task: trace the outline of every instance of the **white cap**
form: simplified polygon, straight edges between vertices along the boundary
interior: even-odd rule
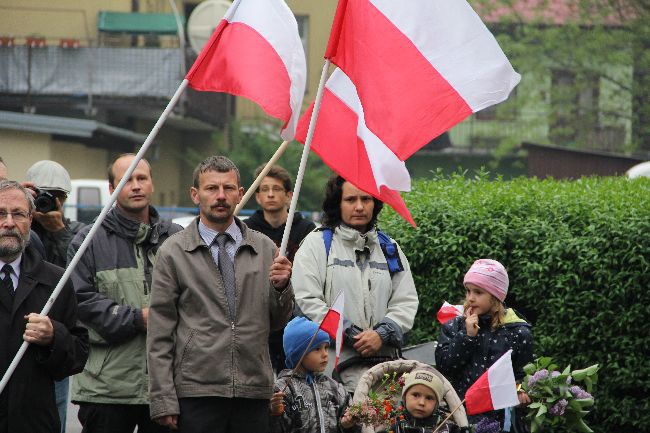
[[[37,162],[29,168],[26,174],[26,180],[35,184],[36,188],[47,190],[57,190],[62,191],[68,194],[71,189],[71,182],[69,174],[65,168],[57,162],[49,160],[43,160]]]

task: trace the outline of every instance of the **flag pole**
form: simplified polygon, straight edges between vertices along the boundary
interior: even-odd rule
[[[93,237],[108,213],[111,209],[113,204],[131,176],[133,172],[155,138],[164,123],[188,85],[188,80],[184,79],[172,97],[167,106],[147,137],[142,146],[111,195],[108,202],[104,207],[92,226],[89,232],[76,253],[68,265],[50,297],[46,302],[40,314],[47,315],[83,254],[89,245]],[[0,393],[3,391],[15,370],[18,364],[24,355],[29,345],[30,344],[24,340],[8,368],[4,374],[0,383]]]
[[[285,151],[288,146],[289,141],[284,141],[279,147],[252,184],[248,190],[247,190],[239,204],[235,207],[234,215],[236,216],[246,204],[250,198],[256,190],[263,179]]]
[[[465,399],[452,411],[449,414],[436,428],[432,433],[436,433],[437,432],[441,429],[445,422],[447,422],[458,409],[464,405]]]
[[[294,188],[294,192],[292,198],[280,248],[279,256],[284,256],[286,252],[289,236],[303,179],[306,165],[310,150],[312,140],[319,111],[328,70],[331,62],[328,58],[326,60],[323,67],[310,122],[306,140],[304,146],[302,155]]]

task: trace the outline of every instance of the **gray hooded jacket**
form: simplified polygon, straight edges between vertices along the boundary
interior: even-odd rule
[[[358,431],[357,427],[347,430],[340,427],[339,422],[349,404],[350,397],[341,384],[322,374],[316,374],[312,384],[308,384],[304,374],[295,373],[292,378],[291,374],[292,370],[286,369],[281,372],[274,386],[274,392],[284,391],[284,413],[280,416],[271,416],[271,433],[286,433],[290,432],[311,433],[334,433],[343,432],[350,433]]]

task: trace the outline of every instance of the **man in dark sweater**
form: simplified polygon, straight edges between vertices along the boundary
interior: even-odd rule
[[[274,164],[260,184],[256,192],[256,201],[261,208],[245,221],[248,227],[266,235],[279,247],[281,243],[288,215],[288,210],[293,194],[293,186],[291,178],[287,170]],[[286,256],[291,262],[305,236],[316,227],[314,223],[302,217],[301,213],[295,212],[286,251]],[[282,341],[283,335],[283,329],[271,333],[269,337],[269,344],[271,359],[274,371],[278,373],[285,368],[284,361],[284,354]],[[254,177],[257,178],[265,166],[261,166],[256,169]]]

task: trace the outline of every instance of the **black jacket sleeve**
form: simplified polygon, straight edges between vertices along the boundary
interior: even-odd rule
[[[435,352],[436,366],[444,375],[453,375],[463,370],[470,361],[473,353],[478,343],[478,337],[471,337],[466,334],[464,321],[464,317],[457,317],[445,324],[442,328],[441,333],[438,339],[438,344]]]
[[[88,357],[88,331],[78,323],[77,310],[77,304],[72,286],[69,282],[64,287],[57,298],[49,315],[54,329],[54,338],[51,346],[40,351],[37,359],[48,371],[54,380],[59,380],[78,373],[82,371]]]
[[[516,340],[514,347],[512,358],[513,369],[515,374],[515,378],[519,383],[525,377],[525,373],[523,369],[526,364],[533,362],[534,358],[533,351],[533,334],[531,328],[528,326],[521,326],[516,335]]]

